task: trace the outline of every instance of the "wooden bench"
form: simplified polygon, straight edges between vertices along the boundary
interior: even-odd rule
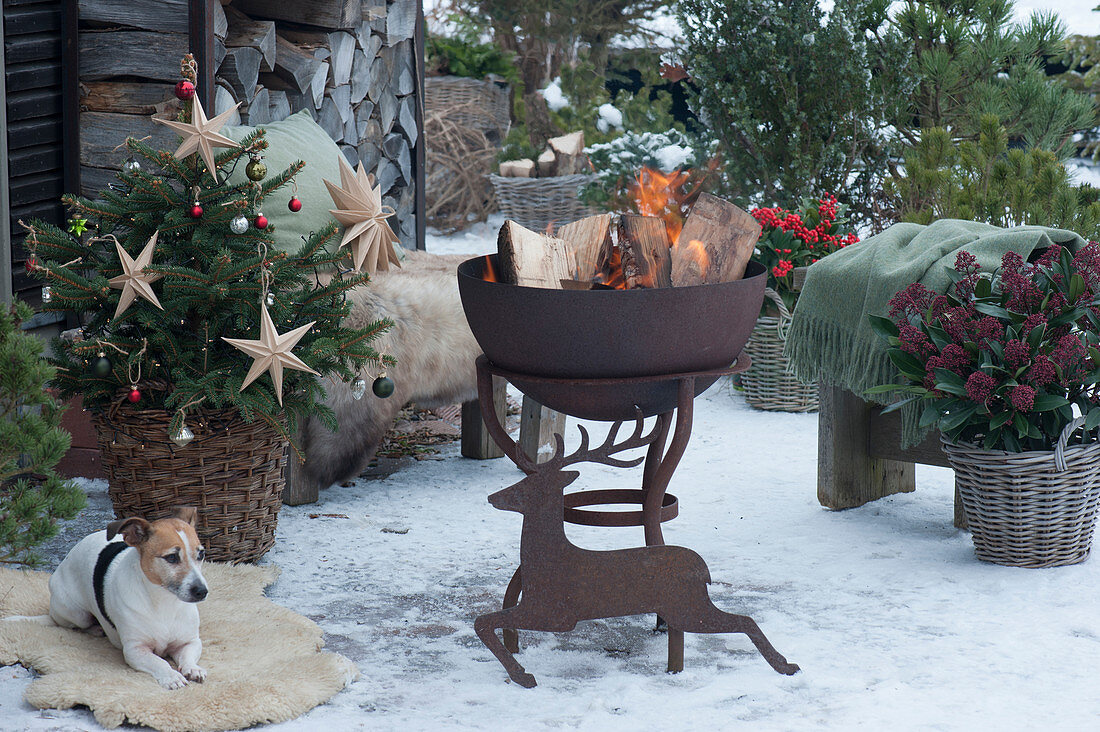
[[[818,478],[818,499],[821,505],[834,510],[853,508],[886,496],[915,490],[915,463],[950,467],[940,445],[940,432],[934,431],[918,445],[905,449],[901,448],[901,425],[899,412],[882,415],[882,407],[866,401],[848,390],[823,382],[819,386]],[[968,528],[957,487],[954,502],[954,525],[959,528]]]

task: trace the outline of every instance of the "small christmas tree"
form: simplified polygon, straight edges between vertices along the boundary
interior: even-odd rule
[[[42,340],[21,331],[20,321],[31,316],[31,309],[18,301],[13,307],[0,309],[0,460],[0,563],[38,564],[39,558],[32,549],[57,534],[57,520],[73,518],[85,504],[84,494],[77,486],[61,478],[52,470],[70,446],[70,435],[59,427],[61,409],[45,389],[46,382],[53,376],[54,370],[42,357],[44,346]]]
[[[346,329],[340,324],[351,308],[344,294],[368,281],[368,274],[340,268],[346,253],[331,245],[337,233],[335,222],[313,235],[290,254],[275,247],[275,228],[262,213],[261,203],[270,192],[290,183],[304,162],[269,176],[260,156],[267,146],[262,128],[237,144],[217,133],[227,114],[208,120],[194,92],[194,63],[186,56],[183,66],[185,79],[175,88],[185,107],[176,122],[167,122],[183,136],[176,152],[159,151],[132,137],[124,142],[132,156],[114,184],[95,201],[73,195],[62,198],[86,232],[71,233],[37,221],[28,227],[29,270],[44,280],[44,309],[76,313],[82,326],[75,340],[55,342],[56,384],[63,396],[82,395],[85,407],[102,412],[111,409],[167,410],[175,415],[168,430],[173,442],[185,444],[189,433],[184,422],[187,408],[236,408],[248,423],[260,418],[289,439],[295,428],[297,415],[318,414],[333,431],[338,428],[317,376],[335,375],[351,383],[369,363],[378,366],[382,360],[370,344],[389,324],[380,320],[363,329]],[[236,165],[245,165],[248,181],[233,185],[226,182]],[[292,197],[289,210],[299,211],[303,202]]]

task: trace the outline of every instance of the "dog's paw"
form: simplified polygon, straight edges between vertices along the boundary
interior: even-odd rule
[[[202,683],[206,677],[206,671],[202,668],[198,666],[192,666],[188,668],[181,668],[182,675],[188,680],[192,682]]]
[[[182,674],[174,670],[156,676],[156,679],[161,686],[170,690],[181,688],[188,684],[187,678]]]

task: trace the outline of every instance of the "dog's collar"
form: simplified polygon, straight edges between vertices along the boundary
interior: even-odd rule
[[[107,613],[104,600],[104,585],[106,572],[114,559],[123,551],[130,546],[123,541],[115,541],[107,544],[99,554],[93,574],[93,584],[97,605],[104,619],[115,629],[115,625]]]

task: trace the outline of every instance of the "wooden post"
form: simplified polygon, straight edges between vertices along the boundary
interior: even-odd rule
[[[556,412],[545,407],[530,397],[524,396],[522,402],[520,429],[520,435],[517,446],[535,463],[542,462],[550,456],[548,454],[540,459],[540,449],[545,445],[554,446],[554,434],[564,434],[565,429],[566,415]]]
[[[891,494],[915,491],[915,471],[913,463],[871,456],[868,451],[872,405],[848,391],[830,384],[819,383],[818,498],[821,505],[836,510],[856,507]]]
[[[461,412],[461,454],[465,457],[476,459],[487,459],[503,457],[504,453],[491,438],[485,426],[478,399],[463,402]],[[493,391],[495,412],[502,425],[506,425],[506,382],[498,377],[493,377]]]
[[[320,486],[314,481],[308,480],[296,455],[292,449],[287,457],[285,472],[286,485],[282,494],[282,504],[294,506],[318,502]]]

